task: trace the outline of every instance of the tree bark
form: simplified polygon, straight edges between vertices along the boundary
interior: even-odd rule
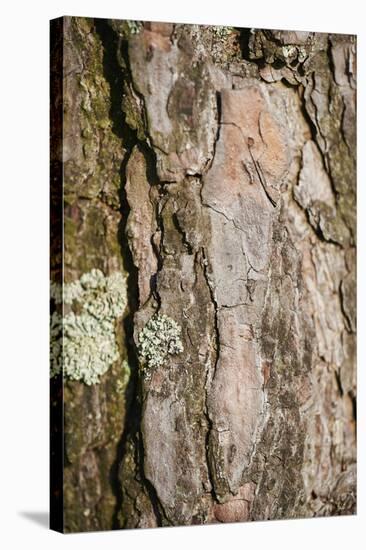
[[[62,253],[64,284],[70,283],[91,270],[98,269],[107,275],[117,270],[124,272],[129,268],[129,258],[122,238],[124,218],[121,214],[121,166],[125,153],[120,134],[121,125],[115,117],[111,87],[104,73],[105,53],[93,19],[66,17],[62,19],[63,77],[62,101],[63,105],[63,133],[62,154],[63,176],[63,246],[57,255],[55,237],[51,249],[51,278],[57,281],[62,277],[60,255]],[[116,509],[120,504],[120,492],[118,488],[118,465],[121,458],[126,407],[130,398],[129,373],[125,363],[128,358],[126,343],[129,332],[127,311],[124,321],[116,326],[120,358],[101,379],[99,384],[88,386],[83,383],[64,379],[61,390],[63,394],[63,446],[60,452],[64,452],[63,466],[63,529],[67,532],[106,530],[116,526]],[[51,399],[60,399],[60,381],[51,379]],[[62,181],[52,187],[61,189]]]
[[[117,269],[128,273],[129,306],[119,333],[121,359],[128,358],[130,379],[118,360],[99,385],[87,387],[81,382],[65,382],[65,529],[69,531],[322,516],[355,513],[356,497],[355,245],[356,231],[355,36],[314,33],[65,18],[64,90],[65,272],[68,281],[95,267],[107,273]],[[183,350],[148,368],[141,355],[142,334],[149,321],[165,315],[179,325]],[[116,380],[123,380],[123,390],[116,392]]]

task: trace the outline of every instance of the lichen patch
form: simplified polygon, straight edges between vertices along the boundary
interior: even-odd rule
[[[51,342],[50,375],[54,377],[62,372],[63,376],[71,380],[81,381],[88,385],[100,383],[100,378],[119,357],[119,352],[115,329],[115,323],[118,318],[122,317],[127,303],[126,284],[125,277],[118,271],[106,277],[99,269],[93,269],[78,280],[62,286],[51,282],[51,297],[56,305],[61,303],[69,305],[81,304],[81,313],[77,314],[72,310],[65,315],[61,315],[58,311],[54,311],[51,318],[50,337]]]
[[[165,314],[156,314],[149,320],[138,336],[138,351],[141,362],[144,367],[145,375],[149,377],[152,369],[162,366],[166,361],[168,355],[180,354],[183,350],[183,345],[180,337],[181,333],[181,327],[175,321]]]

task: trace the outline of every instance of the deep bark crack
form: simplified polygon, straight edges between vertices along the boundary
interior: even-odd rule
[[[137,454],[136,463],[142,484],[149,496],[156,518],[157,525],[162,526],[161,505],[155,490],[144,474],[142,437],[140,432],[142,409],[141,397],[139,393],[139,363],[134,338],[134,316],[139,304],[138,277],[126,236],[126,225],[130,209],[125,192],[126,178],[126,168],[133,149],[136,145],[140,145],[144,153],[148,170],[148,176],[155,172],[155,164],[151,160],[149,154],[154,155],[152,150],[147,151],[147,145],[138,139],[136,130],[132,129],[126,122],[122,107],[123,83],[125,79],[132,83],[132,78],[129,67],[127,48],[122,46],[121,42],[107,20],[101,19],[95,19],[95,25],[96,31],[101,40],[103,48],[103,61],[104,75],[110,86],[111,105],[110,116],[113,131],[121,140],[122,146],[127,150],[121,166],[120,173],[121,185],[120,189],[121,219],[118,237],[125,269],[129,273],[128,280],[128,315],[123,319],[127,342],[128,363],[131,369],[131,377],[126,392],[129,397],[126,407],[126,415],[125,426],[122,437],[119,443],[116,459],[111,471],[111,481],[116,497],[116,505],[113,523],[113,528],[121,528],[119,517],[123,503],[123,488],[118,477],[118,469],[126,454],[126,447],[128,440],[132,440]],[[125,69],[121,67],[118,61],[118,49],[125,60]]]

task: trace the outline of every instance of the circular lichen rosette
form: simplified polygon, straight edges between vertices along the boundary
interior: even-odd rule
[[[181,328],[176,321],[165,314],[155,314],[140,332],[138,336],[138,345],[137,347],[140,361],[143,366],[144,373],[146,378],[150,378],[152,370],[157,367],[162,366],[166,361],[168,356],[178,354],[183,351],[183,345],[181,339]]]

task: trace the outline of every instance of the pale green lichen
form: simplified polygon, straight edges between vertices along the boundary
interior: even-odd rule
[[[142,27],[142,23],[139,21],[128,20],[126,23],[128,27],[129,31],[131,35],[134,35],[139,33]]]
[[[181,332],[181,328],[175,321],[165,314],[155,314],[140,332],[138,336],[138,345],[137,347],[140,360],[144,368],[145,374],[149,377],[151,369],[161,366],[166,362],[167,356],[181,353],[183,350],[183,345],[180,338]]]
[[[235,29],[233,27],[227,26],[213,26],[212,29],[213,33],[219,37],[222,38],[224,38],[228,36],[232,33],[233,33]]]
[[[51,284],[51,296],[57,304],[61,303],[70,304],[76,301],[82,304],[82,312],[77,315],[73,310],[63,317],[56,311],[52,314],[50,331],[51,343],[51,378],[62,372],[63,376],[71,380],[79,380],[88,385],[99,383],[100,378],[119,357],[119,352],[116,339],[115,326],[116,320],[123,315],[127,302],[126,281],[122,273],[116,272],[107,277],[99,270],[95,269],[84,275],[77,281],[62,286]]]
[[[83,289],[79,281],[76,281],[67,285],[62,286],[58,284],[51,281],[50,290],[50,294],[52,299],[54,299],[56,304],[61,304],[62,302],[66,304],[71,304],[74,300],[78,300],[82,299]]]
[[[286,45],[282,47],[282,52],[285,59],[289,58],[293,58],[297,56],[297,49],[295,46],[291,45]]]

